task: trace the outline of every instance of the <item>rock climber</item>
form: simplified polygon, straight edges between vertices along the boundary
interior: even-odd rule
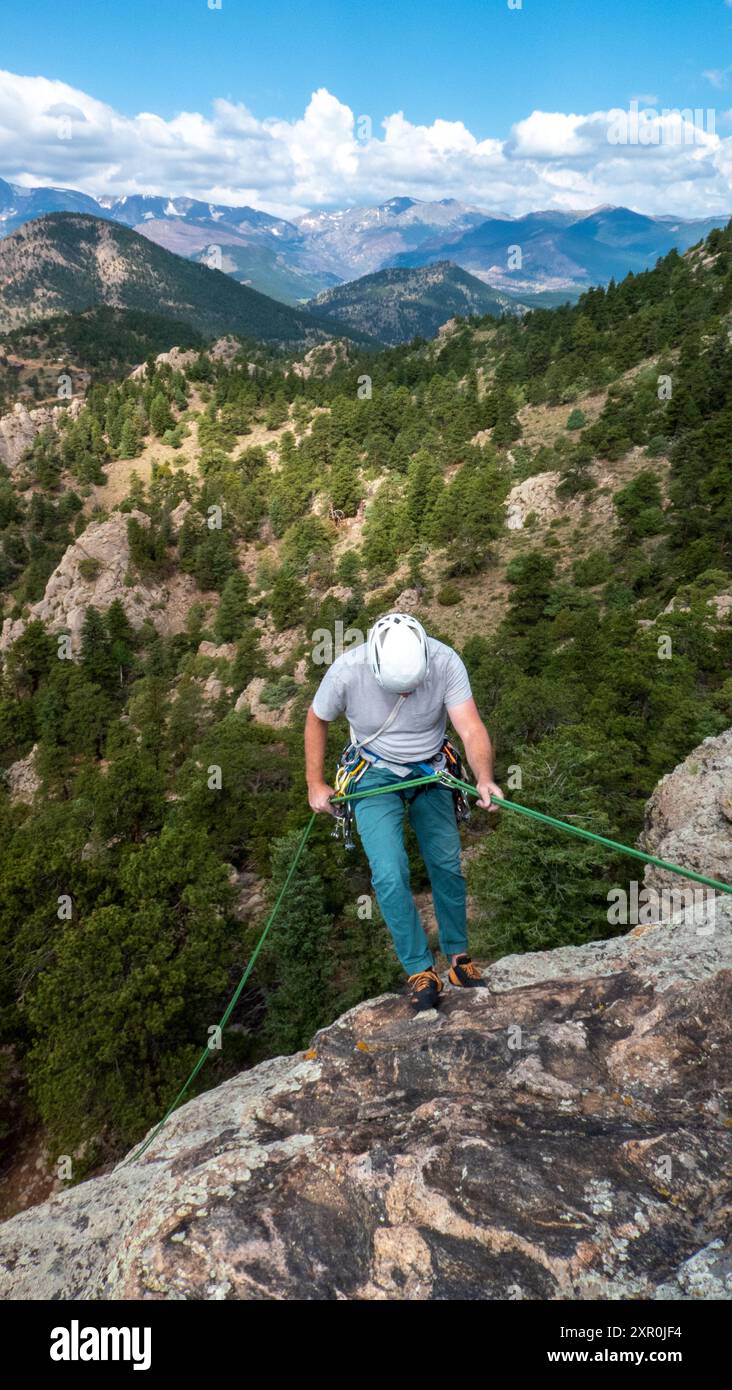
[[[411,615],[393,612],[377,619],[366,641],[343,652],[328,669],[317,690],[305,722],[305,755],[309,802],[313,811],[336,813],[334,788],[325,781],[324,764],[329,723],[345,714],[353,740],[345,752],[366,765],[358,781],[358,792],[389,786],[395,791],[353,801],[356,825],[370,865],[373,888],[400,961],[407,974],[410,1003],[416,1012],[437,1006],[443,988],[410,888],[408,860],[404,842],[405,803],[430,879],[442,951],[450,962],[448,978],[452,985],[463,988],[484,987],[485,982],[468,952],[465,880],[461,869],[460,842],[452,789],[439,783],[400,790],[400,782],[444,769],[447,717],[462,741],[480,795],[476,805],[491,811],[503,793],[493,778],[493,751],[489,734],[478,712],[464,663],[452,647],[427,635],[422,625]]]

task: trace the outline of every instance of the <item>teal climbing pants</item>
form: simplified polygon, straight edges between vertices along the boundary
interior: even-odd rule
[[[370,865],[373,887],[381,912],[391,933],[400,962],[409,975],[433,966],[433,958],[410,888],[408,858],[404,842],[405,803],[429,875],[438,925],[441,950],[448,956],[467,952],[466,891],[460,860],[460,840],[454,812],[452,791],[438,784],[398,791],[402,778],[386,769],[370,767],[358,782],[358,792],[393,784],[395,792],[354,801],[356,825]],[[424,768],[415,767],[410,776],[424,776]]]

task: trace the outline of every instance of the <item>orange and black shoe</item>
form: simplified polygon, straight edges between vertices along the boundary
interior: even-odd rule
[[[464,954],[457,957],[456,963],[450,967],[448,977],[452,985],[467,988],[487,988],[487,983],[482,976],[479,969],[468,955]]]
[[[414,1011],[418,1012],[437,1007],[440,995],[444,987],[440,978],[432,966],[408,977],[407,983],[410,990],[409,1001]]]

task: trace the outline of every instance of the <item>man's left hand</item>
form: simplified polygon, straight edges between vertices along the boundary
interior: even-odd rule
[[[502,800],[504,795],[500,787],[493,781],[489,779],[485,779],[477,782],[477,789],[479,793],[479,798],[477,802],[477,806],[487,810],[495,812],[498,808],[494,801],[499,799]]]

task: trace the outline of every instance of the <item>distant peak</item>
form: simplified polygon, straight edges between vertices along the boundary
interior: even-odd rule
[[[416,200],[409,197],[395,197],[386,201],[382,206],[396,212],[404,211],[416,205]]]

